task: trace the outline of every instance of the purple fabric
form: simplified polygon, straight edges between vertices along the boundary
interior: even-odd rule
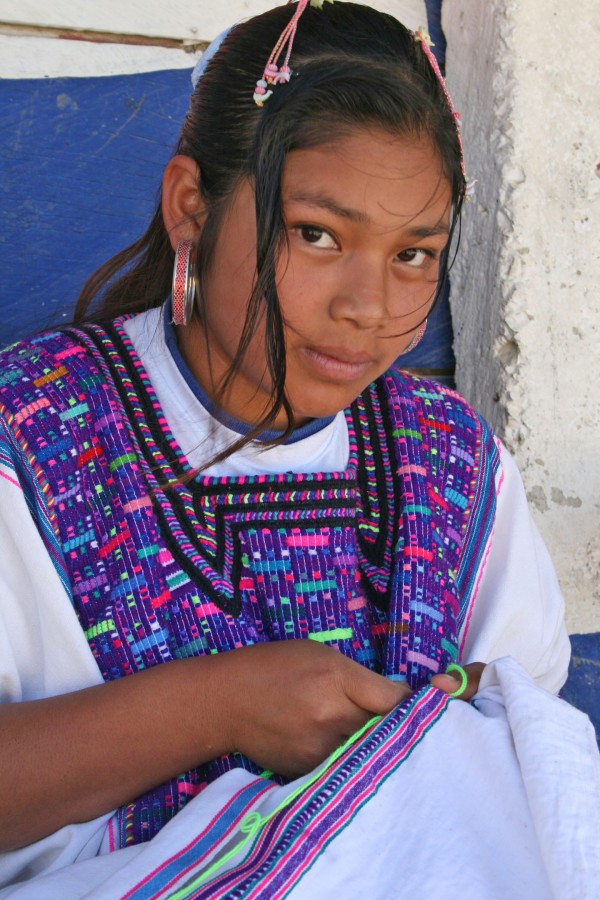
[[[46,335],[5,351],[0,398],[11,414],[16,441],[22,446],[52,513],[58,551],[80,621],[105,681],[172,660],[224,651],[263,641],[312,638],[328,644],[366,666],[417,689],[457,657],[458,629],[466,617],[480,560],[494,517],[492,442],[486,426],[457,395],[429,382],[388,375],[369,387],[346,412],[351,449],[346,472],[236,478],[195,476],[176,444],[141,363],[119,322],[113,326]],[[236,765],[259,771],[251,761],[235,754],[187,772],[127,805],[121,813],[121,845],[147,840],[210,781]]]

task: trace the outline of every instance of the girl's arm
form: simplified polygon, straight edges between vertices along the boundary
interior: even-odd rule
[[[119,680],[48,699],[0,705],[0,850],[14,849],[40,839],[67,824],[90,820],[123,804],[169,778],[220,755],[239,750],[264,767],[292,776],[311,770],[374,714],[385,714],[409,694],[408,687],[390,682],[325,646],[309,641],[291,641],[244,648],[215,656],[171,662]]]
[[[13,470],[0,463],[0,852],[29,844],[70,823],[83,822],[107,813],[164,781],[224,753],[238,750],[269,769],[293,776],[309,771],[374,714],[385,714],[408,695],[408,688],[380,677],[329,648],[308,640],[259,645],[216,656],[172,662],[104,685],[71,604],[34,523]]]
[[[541,687],[557,693],[566,679],[570,653],[569,642],[564,619],[564,602],[552,562],[531,516],[523,484],[515,461],[501,444],[501,469],[496,520],[489,554],[486,560],[461,654],[465,660],[482,659],[488,661],[507,655],[514,657],[532,676]]]
[[[127,802],[164,781],[224,753],[240,750],[270,770],[292,775],[308,771],[373,714],[388,712],[407,692],[328,648],[309,641],[257,646],[215,656],[171,662],[116,681],[104,684],[70,601],[36,527],[13,469],[0,459],[0,851],[26,845],[70,823],[88,821]]]

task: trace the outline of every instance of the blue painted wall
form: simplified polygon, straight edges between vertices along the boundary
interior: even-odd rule
[[[572,655],[567,683],[561,692],[561,696],[570,703],[588,714],[595,728],[598,742],[600,748],[600,634],[596,633],[571,635]]]
[[[2,81],[0,85],[0,156],[2,175],[0,182],[0,262],[3,290],[0,342],[7,343],[24,334],[69,319],[82,283],[99,265],[141,235],[151,218],[163,168],[170,155],[188,104],[191,85],[188,70],[177,70],[116,77]]]

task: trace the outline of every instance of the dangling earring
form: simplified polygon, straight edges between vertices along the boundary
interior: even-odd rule
[[[423,322],[422,322],[417,331],[403,352],[403,354],[409,353],[416,348],[416,347],[421,341],[425,333],[427,326],[427,317]]]
[[[178,243],[174,264],[172,288],[172,324],[177,325],[187,325],[191,320],[194,309],[197,288],[195,268],[193,257],[193,240],[184,240]]]

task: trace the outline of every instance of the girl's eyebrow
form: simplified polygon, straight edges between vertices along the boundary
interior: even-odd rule
[[[450,232],[449,230],[449,226],[441,222],[431,226],[423,226],[411,228],[409,230],[410,234],[415,237],[424,238],[431,237],[439,235],[448,236]]]
[[[300,194],[294,194],[284,198],[289,202],[301,203],[330,211],[333,214],[351,221],[363,224],[369,224],[371,220],[367,214],[359,210],[342,206],[326,195]]]
[[[283,199],[288,202],[304,204],[329,211],[335,215],[360,224],[371,224],[371,218],[362,211],[347,207],[341,205],[326,195],[300,194],[293,194]],[[449,235],[449,226],[442,222],[431,225],[408,227],[409,235],[419,238],[425,238],[440,235]]]

